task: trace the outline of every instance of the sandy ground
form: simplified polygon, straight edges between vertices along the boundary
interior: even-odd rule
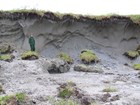
[[[66,73],[58,74],[50,74],[46,71],[45,71],[43,67],[44,67],[42,62],[45,60],[42,57],[41,59],[33,61],[14,60],[14,61],[10,63],[2,61],[0,61],[1,69],[0,68],[1,73],[0,80],[6,93],[6,94],[10,94],[18,92],[22,92],[26,93],[30,96],[31,96],[34,101],[38,104],[36,105],[49,105],[48,100],[47,102],[47,97],[57,97],[58,92],[57,88],[58,88],[60,83],[64,83],[70,81],[77,83],[77,87],[84,91],[87,94],[94,98],[99,104],[100,105],[140,105],[140,82],[137,73],[137,71],[135,71],[129,67],[122,65],[117,66],[115,63],[111,64],[118,67],[113,69],[108,69],[103,67],[104,73],[101,74],[95,73],[77,72],[73,70],[73,66],[72,66],[70,71]],[[116,95],[120,96],[119,97],[119,100],[104,102],[102,100],[103,95],[107,93],[102,91],[104,90],[103,89],[108,87],[112,87],[117,89],[117,92],[114,92],[110,93],[112,97]],[[99,66],[99,63],[98,65],[95,66]]]

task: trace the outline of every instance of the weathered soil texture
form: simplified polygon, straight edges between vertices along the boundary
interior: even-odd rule
[[[15,59],[11,62],[7,62],[3,61],[0,62],[0,82],[4,89],[6,94],[9,94],[19,92],[24,92],[28,94],[35,101],[37,105],[50,105],[46,98],[49,96],[53,97],[57,97],[58,89],[60,83],[64,83],[68,81],[72,81],[83,91],[95,99],[99,105],[140,105],[140,81],[138,71],[136,71],[132,68],[132,64],[136,63],[140,63],[140,57],[133,60],[129,59],[123,55],[124,52],[130,50],[135,50],[140,43],[140,26],[132,22],[129,18],[117,16],[113,16],[109,18],[100,20],[91,19],[87,17],[81,17],[77,19],[69,15],[64,15],[61,19],[57,17],[51,13],[46,13],[42,18],[36,14],[32,13],[15,13],[11,14],[5,13],[0,13],[0,44],[4,43],[8,43],[15,47],[15,51],[12,53],[15,55]],[[96,64],[91,64],[91,66],[95,66],[101,68],[105,72],[98,74],[100,73],[94,73],[78,72],[73,70],[74,65],[81,64],[79,57],[80,51],[84,49],[88,49],[93,50],[95,54],[100,58],[100,62]],[[74,64],[71,65],[70,71],[66,73],[62,73],[50,74],[45,69],[44,62],[48,61],[53,58],[56,58],[60,52],[64,52],[69,54],[74,60]],[[31,33],[36,41],[36,48],[40,55],[40,59],[33,61],[25,61],[20,59],[21,53],[25,51],[30,49],[28,41],[28,38]],[[105,96],[106,92],[101,91],[107,87],[115,87],[117,90],[117,92],[110,92],[111,97],[107,98]],[[110,99],[114,96],[120,97],[116,99]]]

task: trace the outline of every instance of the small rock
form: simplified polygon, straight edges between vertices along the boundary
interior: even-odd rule
[[[109,97],[110,97],[112,96],[108,93],[106,93],[106,95],[105,93],[101,99],[103,102],[108,102],[109,101]]]
[[[111,97],[110,101],[115,101],[120,99],[119,95],[114,95],[116,96]]]
[[[82,97],[81,101],[81,105],[91,105],[91,98],[89,97],[83,96],[85,97]]]
[[[47,63],[47,69],[49,73],[64,73],[69,71],[70,69],[70,65],[66,62],[60,59],[51,59],[53,60],[48,60]]]

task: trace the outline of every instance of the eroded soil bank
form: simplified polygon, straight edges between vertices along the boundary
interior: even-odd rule
[[[132,64],[140,62],[140,58],[135,59],[133,60],[129,59],[123,55],[124,52],[130,50],[135,50],[139,44],[140,40],[140,26],[132,22],[129,18],[118,16],[113,16],[109,18],[105,18],[101,20],[91,19],[87,17],[82,17],[82,16],[78,19],[68,15],[62,16],[64,17],[60,19],[51,13],[47,13],[42,17],[32,13],[14,13],[10,14],[6,13],[0,13],[0,44],[4,43],[8,43],[13,46],[14,46],[15,50],[13,53],[15,55],[15,59],[11,62],[0,61],[0,81],[4,89],[6,94],[21,92],[27,93],[34,100],[37,105],[49,105],[48,96],[57,97],[58,89],[57,89],[60,85],[60,83],[64,83],[70,81],[75,82],[78,88],[79,88],[91,97],[100,105],[140,105],[140,83],[138,71],[136,71],[132,68]],[[103,69],[104,72],[100,74],[96,73],[78,72],[73,70],[74,66],[82,63],[79,58],[79,55],[82,49],[89,49],[95,52],[99,58],[100,62],[96,64],[91,64],[91,66],[96,66]],[[64,52],[70,55],[74,60],[74,64],[71,65],[70,71],[66,73],[56,74],[49,74],[44,68],[45,62],[57,57],[60,52]],[[32,33],[36,41],[36,48],[40,56],[39,60],[31,61],[25,61],[20,59],[21,53],[27,50],[30,50],[28,42],[28,37]],[[118,90],[116,92],[108,93],[112,96],[106,97],[107,93],[102,90],[107,87],[114,87]],[[112,99],[113,96],[120,97],[116,99]]]

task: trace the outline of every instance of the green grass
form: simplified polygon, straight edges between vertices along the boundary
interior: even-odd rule
[[[1,55],[0,58],[0,60],[9,61],[11,61],[12,60],[14,56],[10,54],[4,54],[6,55]]]
[[[26,95],[23,93],[17,93],[16,95],[12,95],[0,96],[0,105],[10,105],[12,104],[8,104],[10,103],[16,104],[17,102],[21,102],[25,101]],[[16,101],[15,102],[15,100],[16,100]],[[15,103],[13,103],[13,102],[14,102]]]
[[[135,70],[140,70],[140,64],[134,64],[133,67]]]
[[[131,20],[135,23],[140,23],[140,15],[127,15],[128,18],[129,16]]]
[[[66,100],[62,99],[54,103],[54,105],[80,105],[78,104],[72,100]]]
[[[23,102],[25,100],[26,96],[24,93],[17,93],[16,96],[17,100],[21,102]]]
[[[82,61],[85,63],[89,63],[98,61],[98,58],[95,53],[94,53],[90,50],[83,50],[80,55],[81,62]]]
[[[117,92],[117,89],[113,87],[105,87],[107,88],[103,89],[103,92]]]
[[[66,87],[63,89],[61,89],[58,96],[62,98],[68,98],[72,95],[73,91],[74,91],[72,87],[66,86],[68,87]]]
[[[10,95],[9,97],[8,95],[6,96],[2,97],[4,96],[0,96],[0,105],[8,105],[10,101],[14,100],[15,99],[14,96]]]
[[[31,9],[12,9],[14,10],[2,11],[3,12],[16,13],[35,13],[39,15],[40,16],[44,16],[44,13],[47,12],[43,10]]]
[[[73,59],[67,54],[62,52],[62,53],[59,54],[59,57],[63,60],[67,62],[68,64],[72,64],[73,63]]]
[[[37,52],[31,51],[26,51],[28,52],[24,52],[21,56],[22,59],[27,59],[31,57],[32,56],[34,56],[38,58],[38,56],[39,56]]]
[[[123,54],[127,56],[130,58],[135,58],[139,56],[139,52],[134,50],[135,51],[131,50],[133,51],[128,51]]]

